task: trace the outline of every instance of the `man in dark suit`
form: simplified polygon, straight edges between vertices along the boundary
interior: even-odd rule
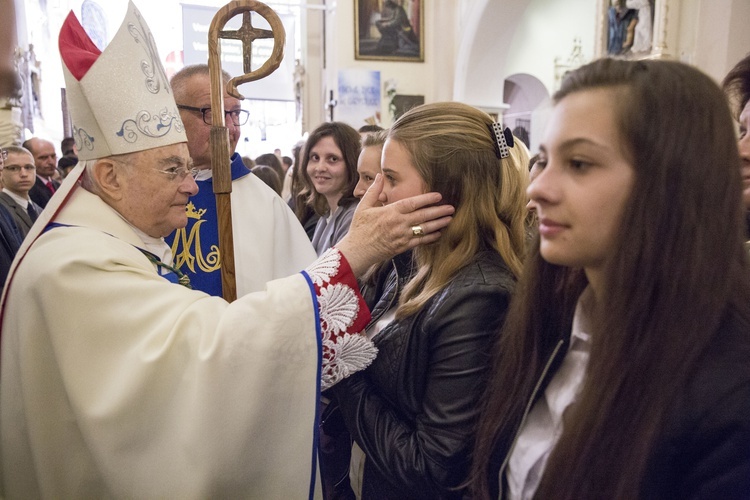
[[[23,236],[27,234],[42,209],[29,198],[29,191],[35,183],[35,176],[36,168],[34,164],[34,158],[30,152],[24,148],[18,147],[8,147],[5,163],[0,173],[4,189],[0,193],[0,204],[8,209]]]
[[[20,246],[22,238],[20,231],[14,222],[9,212],[4,206],[0,205],[0,288],[4,284],[6,279],[13,259]],[[4,167],[4,161],[7,156],[6,152],[0,148],[0,169]]]
[[[52,180],[57,164],[57,156],[55,151],[54,144],[49,141],[38,138],[31,138],[23,143],[23,147],[30,151],[33,156],[36,169],[36,181],[34,185],[30,190],[29,195],[33,201],[43,208],[47,203],[59,186],[59,182]]]

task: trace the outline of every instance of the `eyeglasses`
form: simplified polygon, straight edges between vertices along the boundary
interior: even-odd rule
[[[241,126],[246,124],[249,118],[249,111],[240,109],[239,110],[225,111],[225,118],[230,121],[236,126]],[[211,107],[200,108],[177,104],[177,108],[201,113],[204,123],[208,125],[212,125]]]
[[[13,173],[17,173],[21,171],[21,169],[22,169],[28,172],[34,172],[36,169],[35,165],[26,165],[22,166],[18,165],[5,165],[2,169]]]
[[[8,151],[1,148],[0,149],[0,156],[1,156],[3,161],[7,160],[8,156]]]
[[[177,180],[181,182],[188,176],[186,175],[190,175],[195,179],[198,174],[200,170],[196,168],[188,168],[184,166],[179,167],[171,167],[165,170],[152,169],[158,172],[167,176],[169,180],[173,181]]]

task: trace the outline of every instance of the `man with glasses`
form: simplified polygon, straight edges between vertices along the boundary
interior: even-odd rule
[[[33,156],[26,148],[12,146],[5,149],[7,156],[4,166],[0,172],[3,188],[0,194],[0,205],[7,207],[24,238],[43,209],[29,198],[29,190],[34,186],[36,170]]]
[[[249,113],[241,108],[241,102],[224,91],[225,122],[229,132],[232,184],[231,205],[232,209],[236,283],[238,296],[264,289],[266,282],[289,275],[306,267],[317,257],[302,226],[283,200],[244,165],[240,156],[235,150],[240,137],[240,127],[248,122]],[[208,65],[194,65],[182,69],[172,77],[171,84],[187,137],[189,152],[195,168],[200,169],[196,180],[200,189],[196,196],[191,197],[188,207],[188,225],[166,238],[175,257],[175,265],[190,278],[195,288],[217,296],[222,295],[216,203],[212,185],[210,132],[212,124]],[[224,86],[229,81],[230,75],[224,72],[223,79]]]
[[[5,282],[12,262],[21,244],[23,237],[10,212],[6,207],[0,205],[0,288]],[[0,148],[0,171],[4,168],[5,162],[9,156],[7,150]]]

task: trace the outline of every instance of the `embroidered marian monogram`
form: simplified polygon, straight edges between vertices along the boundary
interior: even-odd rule
[[[177,229],[171,248],[175,261],[175,267],[181,269],[185,264],[191,272],[196,273],[196,263],[199,270],[206,272],[212,272],[220,269],[220,252],[217,245],[211,245],[209,253],[204,256],[201,245],[200,230],[201,225],[205,223],[202,216],[206,213],[206,209],[196,210],[194,205],[191,201],[186,208],[188,218],[197,219],[197,221],[191,228],[188,236],[186,228]]]
[[[353,289],[342,283],[330,284],[331,278],[337,274],[340,268],[341,254],[337,249],[333,248],[322,255],[307,271],[310,278],[320,289],[318,297],[322,338],[323,355],[327,362],[323,364],[323,370],[321,378],[321,389],[325,390],[346,377],[369,366],[377,353],[377,348],[364,335],[345,332],[353,323],[359,312],[359,304],[357,296]]]

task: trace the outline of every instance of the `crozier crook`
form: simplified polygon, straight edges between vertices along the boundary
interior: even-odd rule
[[[208,59],[211,93],[211,112],[212,124],[210,136],[212,156],[213,188],[216,196],[223,298],[230,302],[236,300],[236,287],[231,206],[231,176],[228,132],[225,121],[219,38],[242,40],[244,69],[245,74],[231,79],[226,86],[227,93],[239,99],[245,99],[237,90],[237,85],[261,79],[269,75],[279,67],[284,54],[285,31],[282,23],[275,11],[263,3],[253,0],[235,0],[218,10],[210,25],[208,41]],[[272,37],[274,41],[273,51],[267,61],[257,71],[251,71],[251,47],[253,40]],[[251,12],[256,12],[266,20],[270,26],[270,30],[252,27]],[[226,23],[241,12],[243,16],[242,26],[236,31],[223,30]]]

